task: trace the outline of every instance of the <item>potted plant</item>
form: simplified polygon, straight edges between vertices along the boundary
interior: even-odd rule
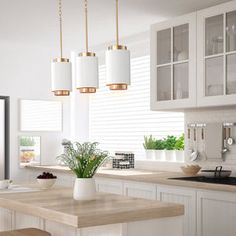
[[[74,185],[74,189],[73,196],[75,200],[90,200],[94,199],[96,190],[94,176],[96,172],[99,167],[104,161],[108,156],[108,152],[97,149],[98,143],[96,142],[91,143],[89,142],[82,143],[76,142],[68,144],[66,152],[58,157],[59,160],[69,167],[76,176],[77,177]]]
[[[156,160],[160,160],[160,161],[165,159],[165,149],[164,151],[165,147],[165,141],[162,139],[158,139],[160,140],[156,140],[156,146],[155,144],[156,154]]]
[[[166,152],[166,161],[174,161],[175,159],[175,146],[177,138],[176,137],[172,135],[168,135],[167,138],[164,139],[165,146]]]
[[[146,154],[146,159],[150,160],[154,160],[156,155],[155,151],[156,149],[156,139],[152,137],[152,135],[148,136],[144,136],[144,140],[143,147],[145,148]]]
[[[181,162],[185,161],[184,160],[184,134],[182,134],[176,141],[175,147],[175,151],[176,161]]]
[[[34,159],[35,155],[35,141],[33,137],[27,136],[21,136],[20,139],[20,154],[21,162],[29,163],[30,162]]]

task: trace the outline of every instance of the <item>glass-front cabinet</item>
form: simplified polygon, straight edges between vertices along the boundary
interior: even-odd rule
[[[198,56],[197,60],[198,100],[198,106],[211,106],[236,105],[236,2],[235,1],[213,7],[197,12],[197,46]]]
[[[167,22],[157,24],[151,26],[151,110],[160,110],[177,109],[188,108],[196,106],[196,13],[192,13]]]

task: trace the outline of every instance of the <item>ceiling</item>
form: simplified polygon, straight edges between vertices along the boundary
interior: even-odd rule
[[[57,43],[58,31],[57,0],[0,0],[0,41],[17,42],[54,45],[53,44]],[[215,5],[220,3],[227,2],[227,0],[120,0],[120,35],[122,38],[137,34],[148,30],[150,24],[183,14]],[[115,9],[115,0],[88,0],[89,4],[89,9],[90,45],[97,45],[114,40],[115,36],[115,21],[114,17]],[[64,29],[64,43],[73,47],[82,48],[84,43],[83,14],[83,0],[62,0],[63,5]]]

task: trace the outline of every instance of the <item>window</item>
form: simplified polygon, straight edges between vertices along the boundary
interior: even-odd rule
[[[142,57],[131,59],[131,82],[132,84],[127,91],[111,92],[105,85],[106,75],[105,66],[103,65],[99,67],[100,84],[99,89],[96,94],[92,95],[90,98],[90,139],[99,142],[101,149],[108,150],[111,154],[116,151],[131,151],[135,153],[135,159],[145,159],[145,154],[143,146],[143,136],[152,134],[155,138],[161,138],[170,135],[181,135],[184,131],[184,117],[183,113],[163,112],[150,111],[150,56],[144,56]]]

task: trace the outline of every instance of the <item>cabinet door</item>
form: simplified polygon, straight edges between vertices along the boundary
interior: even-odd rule
[[[184,236],[196,236],[196,194],[195,190],[191,190],[184,188],[179,188],[167,186],[158,185],[157,188],[157,199],[161,201],[175,203],[183,204],[185,212],[184,217]]]
[[[145,183],[135,182],[125,182],[124,185],[124,195],[132,197],[143,198],[145,199],[156,200],[156,185],[154,184]]]
[[[156,24],[151,26],[151,110],[168,110],[195,107],[196,105],[196,13],[192,13],[163,23]]]
[[[219,192],[209,191],[201,191],[197,193],[197,211],[198,209],[197,218],[197,236],[223,236],[221,235],[228,236],[235,236],[236,228],[235,220],[236,218],[236,193]]]
[[[197,28],[198,42],[197,40],[198,56],[197,62],[198,70],[198,102],[198,106],[211,106],[236,105],[236,0],[228,3],[220,5],[197,12]]]
[[[96,187],[98,192],[104,192],[116,194],[123,194],[123,185],[121,180],[110,179],[102,178],[96,178]]]
[[[12,228],[12,211],[8,210],[9,209],[0,208],[0,231],[4,231],[11,230]]]

